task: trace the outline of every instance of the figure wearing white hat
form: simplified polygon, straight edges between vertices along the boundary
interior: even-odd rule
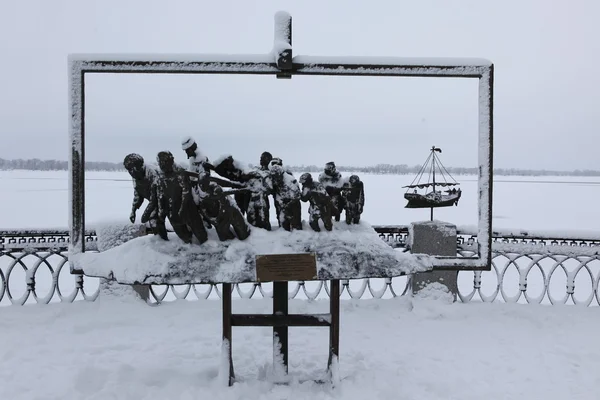
[[[188,157],[189,163],[188,171],[200,174],[206,174],[210,175],[210,171],[212,168],[208,158],[202,154],[198,148],[197,144],[193,138],[188,136],[183,138],[182,143],[182,148],[186,153]]]

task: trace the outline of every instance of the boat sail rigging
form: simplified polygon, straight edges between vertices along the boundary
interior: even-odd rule
[[[429,155],[416,176],[410,185],[404,186],[407,190],[404,196],[408,202],[405,208],[431,208],[431,220],[433,220],[433,208],[457,205],[462,193],[461,189],[455,187],[460,185],[450,174],[444,166],[436,153],[442,153],[441,148],[432,146]],[[426,189],[424,194],[418,193],[418,189]],[[427,181],[423,182],[422,181],[428,171]],[[438,188],[447,188],[444,193]]]

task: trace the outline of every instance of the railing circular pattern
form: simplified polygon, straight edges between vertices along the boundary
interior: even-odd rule
[[[561,246],[565,254],[531,254],[525,251],[508,251],[493,249],[491,271],[462,271],[458,273],[459,297],[462,302],[478,301],[487,302],[497,301],[519,303],[548,304],[573,304],[583,306],[600,306],[600,256],[589,250],[600,246],[600,241],[592,239],[559,239],[536,237],[530,233],[521,238],[495,236],[493,243]],[[38,233],[22,232],[0,232],[0,305],[21,305],[33,303],[70,302],[78,300],[94,301],[100,294],[102,285],[98,279],[69,274],[67,253],[68,231]],[[370,298],[391,298],[406,295],[409,291],[411,277],[350,280],[341,281],[341,297],[353,299]],[[178,299],[201,300],[221,297],[221,285],[164,285],[150,287],[151,302],[158,303]],[[326,282],[291,282],[289,288],[289,298],[314,300],[329,297],[329,288]],[[235,296],[245,299],[268,298],[272,296],[271,284],[249,284],[233,285],[232,290]],[[380,237],[394,248],[403,248],[407,237],[407,230],[395,228],[388,232],[383,228]],[[466,256],[473,254],[472,248],[476,245],[476,235],[463,233],[458,238],[459,255]],[[91,231],[86,238],[91,251],[96,238]],[[48,271],[51,278],[51,283],[39,278],[41,271]],[[39,283],[48,286],[47,291],[40,291]],[[14,285],[21,285],[25,289],[17,290]],[[66,284],[73,287],[72,291],[65,288]]]
[[[0,306],[5,298],[13,305],[23,305],[29,301],[34,303],[47,304],[58,301],[71,303],[76,300],[79,294],[82,299],[92,301],[99,296],[99,288],[87,293],[84,287],[84,282],[93,282],[94,278],[85,278],[80,275],[71,275],[68,269],[67,251],[53,250],[44,250],[42,251],[0,251],[0,261],[9,260],[5,268],[0,264]],[[43,282],[49,286],[46,294],[39,296],[36,277],[41,266],[46,266],[51,276],[51,282]],[[24,282],[25,289],[18,293],[10,286],[15,278],[11,279],[19,268],[23,270],[25,277]],[[70,278],[74,284],[74,288],[70,293],[66,293],[61,284],[61,273],[66,277]],[[53,260],[49,259],[54,256]]]

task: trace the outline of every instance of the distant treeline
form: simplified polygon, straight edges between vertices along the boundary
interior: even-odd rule
[[[68,170],[68,161],[52,160],[28,159],[20,159],[8,160],[0,158],[0,170],[21,170],[44,171],[61,171]],[[123,171],[124,169],[122,164],[118,163],[89,161],[91,162],[86,162],[86,170],[95,171]]]
[[[494,175],[512,175],[535,176],[600,176],[600,170],[581,170],[565,171],[543,170],[508,168],[494,168]],[[337,166],[338,171],[379,174],[417,174],[421,170],[422,165],[409,166],[405,164],[396,165],[388,164],[376,164],[378,165],[364,167],[342,166]],[[469,168],[465,167],[446,167],[446,170],[453,175],[478,175],[478,167]],[[307,166],[290,166],[289,168],[295,172],[322,172],[323,166],[309,165]]]
[[[0,158],[0,170],[21,170],[44,171],[63,171],[68,170],[68,162],[57,160],[23,159],[8,160]],[[552,176],[600,176],[600,170],[578,170],[566,171],[507,168],[494,168],[494,174],[499,175]],[[421,165],[409,166],[405,164],[394,165],[390,164],[376,164],[378,165],[363,167],[358,167],[338,165],[337,169],[341,171],[361,173],[384,174],[416,174],[421,170]],[[123,165],[119,163],[88,161],[86,164],[86,170],[91,171],[124,171]],[[447,167],[448,172],[454,175],[476,175],[478,172],[478,168],[454,167]],[[323,171],[323,166],[311,165],[302,165],[298,166],[288,166],[293,172],[312,172],[314,173]]]

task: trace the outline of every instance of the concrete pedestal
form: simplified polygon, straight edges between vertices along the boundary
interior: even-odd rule
[[[408,244],[412,253],[424,254],[442,256],[456,256],[457,252],[457,239],[456,226],[452,224],[439,221],[429,221],[412,223],[409,232]],[[411,284],[411,289],[413,294],[418,292],[430,283],[436,282],[446,286],[456,301],[458,293],[457,271],[430,271],[432,272],[416,273],[412,275]]]

